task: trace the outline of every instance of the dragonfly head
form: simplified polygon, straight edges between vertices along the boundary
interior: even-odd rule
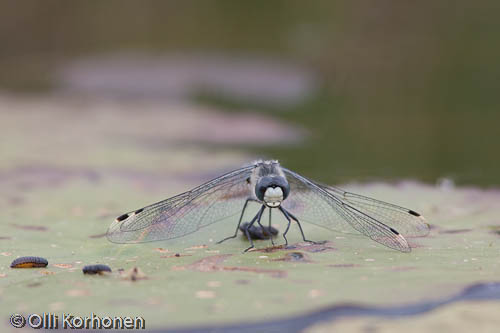
[[[266,206],[272,208],[279,207],[281,203],[288,195],[290,191],[290,187],[287,181],[284,177],[276,176],[263,176],[257,183],[255,189],[255,193],[258,199],[264,202]]]

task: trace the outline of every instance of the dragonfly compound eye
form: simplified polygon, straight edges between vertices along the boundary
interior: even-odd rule
[[[259,200],[264,201],[265,195],[268,188],[274,189],[279,188],[281,189],[282,197],[283,201],[288,195],[290,191],[290,187],[288,183],[284,177],[276,177],[265,176],[260,179],[256,184],[255,193]]]

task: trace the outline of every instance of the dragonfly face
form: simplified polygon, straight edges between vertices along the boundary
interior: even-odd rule
[[[264,176],[258,180],[255,189],[255,193],[257,198],[261,201],[267,206],[271,208],[275,208],[280,206],[283,200],[285,200],[288,195],[290,191],[290,187],[285,177],[283,176]]]

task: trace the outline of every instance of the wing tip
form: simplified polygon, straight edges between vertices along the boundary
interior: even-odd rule
[[[412,252],[412,248],[408,246],[408,247],[401,250],[401,252],[406,253],[410,253]]]
[[[423,225],[423,226],[419,232],[422,232],[416,236],[418,237],[423,237],[427,236],[430,232],[431,228],[431,225],[428,223],[426,218],[419,213],[413,210],[410,210],[409,208],[408,212],[409,214],[414,216],[420,219]]]
[[[422,222],[425,227],[425,229],[423,231],[422,237],[428,236],[431,230],[431,225],[429,224],[424,216],[420,215],[419,218],[420,218]]]
[[[400,246],[401,245],[398,249],[399,250],[402,252],[406,253],[410,253],[412,250],[411,246],[408,243],[405,237],[397,232],[395,229],[391,228],[390,228],[392,232],[396,234],[399,241]]]
[[[123,225],[124,221],[135,215],[135,212],[131,213],[125,213],[115,218],[114,222],[112,224],[108,229],[106,233],[106,237],[110,242],[119,244],[126,243],[118,237],[121,234],[120,229]]]
[[[133,239],[125,237],[123,237],[127,235],[122,232],[109,228],[106,234],[106,238],[107,238],[109,242],[116,244],[130,244],[139,243],[140,241]]]
[[[113,243],[118,243],[116,239],[115,240],[114,235],[117,234],[113,231],[112,226],[107,230],[106,235],[107,240]]]

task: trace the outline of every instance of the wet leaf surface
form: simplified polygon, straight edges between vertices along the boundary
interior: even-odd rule
[[[238,237],[217,246],[215,242],[233,233],[237,221],[227,219],[184,238],[172,241],[120,246],[109,242],[103,234],[116,216],[191,188],[253,158],[224,148],[215,157],[198,146],[178,148],[169,133],[165,138],[155,124],[166,120],[163,114],[147,113],[147,121],[116,111],[116,105],[99,105],[95,108],[113,108],[99,123],[97,113],[87,117],[79,113],[62,113],[49,108],[37,115],[0,113],[4,125],[26,120],[28,129],[22,136],[8,129],[0,133],[0,142],[6,154],[0,155],[0,171],[6,181],[0,189],[0,206],[2,213],[0,272],[1,317],[6,318],[16,312],[26,314],[58,311],[77,315],[144,316],[148,328],[182,327],[196,325],[224,325],[294,317],[334,304],[362,304],[368,306],[391,306],[447,297],[478,281],[497,281],[500,275],[500,213],[500,195],[499,191],[468,188],[443,188],[408,182],[393,184],[353,184],[345,186],[355,192],[409,207],[423,214],[434,227],[428,237],[408,240],[414,248],[411,253],[400,253],[381,246],[364,237],[336,233],[303,223],[304,231],[309,239],[328,242],[321,244],[302,243],[298,228],[292,226],[288,238],[291,245],[284,247],[281,235],[285,225],[285,218],[272,220],[279,233],[272,248],[269,240],[255,240],[256,250],[242,253],[249,243],[244,237]],[[49,261],[48,267],[25,270],[9,269],[15,257],[41,255]],[[152,136],[166,143],[161,150],[131,143],[145,130],[135,127],[137,122],[153,126]],[[86,276],[81,273],[84,265],[107,264],[113,272],[104,276]],[[40,139],[36,120],[49,126],[47,138]],[[19,141],[17,148],[6,145],[7,139]],[[190,121],[177,115],[185,127]],[[118,132],[131,140],[117,139]],[[21,198],[18,204],[12,204],[12,198]],[[119,124],[118,129],[113,129],[111,124]],[[6,103],[0,101],[0,110]]]

